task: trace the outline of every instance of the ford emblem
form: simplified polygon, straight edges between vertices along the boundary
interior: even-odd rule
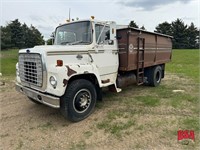
[[[30,53],[30,50],[28,49],[25,51],[28,53]]]

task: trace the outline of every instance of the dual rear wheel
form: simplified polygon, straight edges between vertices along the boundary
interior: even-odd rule
[[[163,71],[161,66],[155,66],[152,68],[150,68],[146,70],[145,75],[147,78],[148,83],[146,84],[148,85],[156,87],[157,86],[161,83],[161,81],[163,74],[162,76],[163,72],[162,74]]]

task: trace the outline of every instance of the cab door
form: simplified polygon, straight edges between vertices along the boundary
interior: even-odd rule
[[[115,23],[111,24],[95,24],[95,38],[96,42],[95,51],[97,52],[95,56],[94,54],[94,62],[96,65],[98,69],[100,76],[102,80],[111,81],[109,82],[115,83],[117,75],[119,63],[118,60],[118,53],[116,37],[116,32]]]

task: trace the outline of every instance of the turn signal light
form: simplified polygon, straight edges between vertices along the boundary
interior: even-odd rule
[[[57,60],[57,65],[55,66],[63,66],[63,61],[61,60]]]

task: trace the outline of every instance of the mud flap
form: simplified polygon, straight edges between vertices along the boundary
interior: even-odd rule
[[[108,88],[110,92],[114,92],[118,93],[122,91],[120,88],[117,88],[116,84],[115,84],[108,86]]]

